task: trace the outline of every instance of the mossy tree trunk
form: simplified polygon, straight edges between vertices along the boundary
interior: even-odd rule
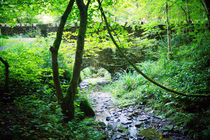
[[[66,116],[65,120],[68,121],[73,119],[74,117],[74,110],[75,112],[74,105],[74,98],[78,91],[77,90],[79,80],[80,76],[81,67],[82,61],[83,52],[84,48],[84,42],[87,26],[87,15],[88,7],[90,3],[90,0],[88,1],[86,5],[84,4],[83,0],[76,0],[76,2],[80,12],[80,25],[78,37],[77,42],[77,47],[76,51],[74,67],[73,70],[73,74],[69,87],[67,91],[67,95],[64,98],[61,106],[62,108],[62,113]]]

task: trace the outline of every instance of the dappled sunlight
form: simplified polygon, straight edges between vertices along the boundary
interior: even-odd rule
[[[186,140],[195,139],[204,140],[210,137],[209,75],[210,41],[210,11],[207,0],[110,0],[99,0],[95,1],[87,0],[1,0],[0,18],[0,140],[32,139],[87,140],[165,140]]]

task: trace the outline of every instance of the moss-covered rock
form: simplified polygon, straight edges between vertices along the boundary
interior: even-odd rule
[[[82,98],[84,99],[81,99],[80,105],[80,109],[83,113],[84,111],[85,116],[88,117],[94,117],[95,115],[95,113],[88,101],[89,100]]]

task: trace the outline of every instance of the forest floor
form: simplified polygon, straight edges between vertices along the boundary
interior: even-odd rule
[[[110,82],[101,78],[92,78],[90,79],[85,79],[80,83],[80,87],[84,90],[89,90],[87,97],[88,97],[96,114],[95,119],[96,121],[100,121],[105,123],[106,127],[107,140],[115,140],[119,139],[124,140],[124,139],[135,140],[155,140],[153,139],[162,140],[189,140],[189,137],[182,134],[181,131],[174,131],[173,129],[177,127],[173,124],[167,119],[162,119],[154,115],[153,111],[147,111],[147,107],[144,105],[135,104],[137,105],[128,106],[120,108],[117,104],[117,100],[113,97],[111,93],[107,92],[103,92],[101,89],[102,86]]]

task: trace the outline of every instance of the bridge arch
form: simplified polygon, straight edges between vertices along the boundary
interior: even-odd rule
[[[114,77],[116,72],[121,72],[123,70],[127,70],[128,65],[129,67],[128,63],[124,63],[126,62],[121,58],[117,52],[115,52],[110,48],[106,48],[104,49],[95,53],[98,55],[89,55],[88,57],[84,57],[83,60],[82,66],[81,67],[81,71],[88,67],[94,67],[96,69],[103,68],[107,70],[111,75],[112,79]]]

